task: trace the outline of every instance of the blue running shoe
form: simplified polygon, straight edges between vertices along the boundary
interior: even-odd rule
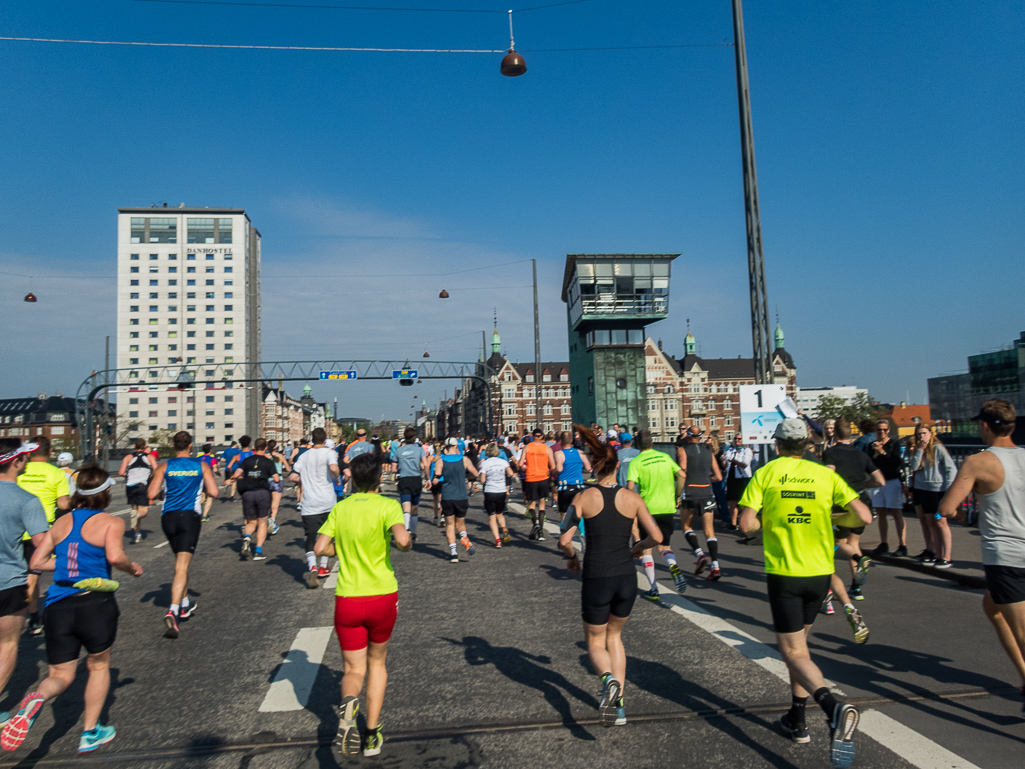
[[[627,721],[624,700],[621,696],[616,703],[616,713],[615,726],[621,726],[626,725]]]
[[[832,716],[828,721],[831,739],[831,748],[830,755],[833,766],[842,769],[851,766],[855,755],[855,746],[853,742],[853,737],[860,718],[859,711],[853,706],[847,703],[838,702]]]
[[[281,528],[274,518],[270,518],[268,522],[268,535],[273,536],[277,534]]]
[[[617,705],[622,689],[621,685],[612,675],[607,674],[603,677],[602,684],[602,698],[599,707],[599,712],[600,722],[603,727],[608,728],[614,726],[617,719]]]
[[[94,729],[85,731],[81,735],[78,749],[78,753],[86,753],[91,752],[100,746],[113,740],[116,734],[116,730],[113,726],[98,724]]]

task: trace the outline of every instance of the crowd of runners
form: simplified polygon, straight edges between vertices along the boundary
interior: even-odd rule
[[[316,589],[337,560],[335,627],[344,661],[338,744],[344,754],[377,755],[383,744],[380,717],[385,693],[387,648],[398,614],[397,584],[390,551],[415,548],[421,505],[430,506],[432,524],[444,529],[450,563],[457,564],[486,544],[498,550],[511,541],[509,499],[519,490],[531,541],[542,542],[555,533],[568,570],[581,575],[581,616],[590,663],[600,682],[599,722],[609,727],[626,725],[627,658],[622,634],[638,593],[638,565],[648,587],[639,594],[660,603],[664,589],[655,577],[654,552],[666,563],[676,592],[685,594],[690,579],[729,579],[720,564],[717,530],[762,532],[768,600],[780,653],[791,675],[792,703],[778,725],[796,743],[810,742],[805,710],[810,696],[824,712],[830,733],[830,756],[835,767],[851,764],[859,712],[832,693],[809,654],[807,636],[818,614],[829,614],[838,600],[858,644],[869,640],[869,629],[854,602],[861,599],[873,556],[888,553],[892,521],[896,556],[907,557],[905,509],[915,510],[927,545],[917,560],[944,569],[952,563],[949,521],[967,495],[976,494],[987,588],[983,608],[1025,686],[1025,453],[1010,440],[1017,413],[1007,401],[990,400],[976,417],[986,449],[957,467],[929,427],[921,424],[909,442],[892,437],[887,420],[859,425],[858,435],[844,418],[820,424],[806,417],[783,420],[775,432],[774,459],[762,463],[740,436],[727,447],[694,427],[682,426],[674,449],[655,448],[650,431],[576,426],[574,431],[472,440],[456,434],[438,442],[423,442],[412,427],[390,442],[357,430],[351,442],[336,445],[321,427],[295,446],[246,436],[218,455],[183,431],[172,437],[172,456],[163,459],[140,439],[118,467],[130,517],[110,514],[116,479],[94,463],[72,470],[73,458],[62,453],[53,464],[49,439],[0,439],[0,690],[15,670],[21,633],[45,636],[49,675],[22,698],[16,710],[0,715],[0,748],[16,750],[46,701],[58,696],[73,683],[84,647],[88,680],[79,752],[89,752],[115,738],[115,729],[99,721],[109,691],[111,653],[119,624],[114,569],[137,578],[143,569],[127,555],[144,535],[143,525],[155,505],[174,560],[170,604],[163,618],[163,637],[176,640],[198,607],[189,595],[189,570],[205,522],[214,514],[214,501],[241,498],[238,556],[249,561],[265,561],[285,495],[292,492],[303,527],[304,584]],[[486,543],[470,535],[466,525],[471,499],[479,492],[490,535]],[[876,519],[882,544],[869,554],[860,549],[861,534]],[[694,560],[692,569],[681,568],[672,539],[678,531]],[[358,730],[359,696],[366,684],[365,732]],[[384,480],[394,481],[397,500],[381,495]]]

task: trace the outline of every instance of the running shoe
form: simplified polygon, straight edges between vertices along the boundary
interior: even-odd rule
[[[863,555],[858,558],[856,567],[854,571],[853,580],[855,585],[859,586],[863,585],[867,582],[868,574],[868,570],[871,564],[871,559],[867,556]]]
[[[179,638],[179,632],[178,617],[175,616],[173,612],[168,611],[164,618],[166,629],[164,634],[164,638],[175,639]]]
[[[465,536],[460,537],[460,543],[462,544],[466,551],[467,556],[473,556],[475,553],[475,547],[470,541],[468,537],[464,535]]]
[[[198,606],[194,601],[190,601],[189,605],[181,607],[180,615],[179,619],[187,619],[191,617],[197,610]]]
[[[344,698],[339,708],[339,716],[340,722],[335,743],[341,747],[343,755],[354,755],[358,753],[361,745],[360,735],[357,724],[357,718],[359,710],[358,699],[354,696],[350,695]]]
[[[119,583],[117,580],[96,577],[80,580],[72,585],[76,589],[94,592],[115,592],[119,587]]]
[[[869,638],[869,630],[860,613],[856,608],[850,607],[845,607],[845,612],[847,620],[853,632],[856,643],[861,644],[866,642]]]
[[[300,512],[301,514],[302,509],[302,505],[301,503],[297,503],[296,508],[297,512]]]
[[[882,543],[872,550],[870,554],[873,556],[878,556],[888,554],[889,552],[888,543]],[[901,548],[905,550],[905,556],[906,554],[906,548]]]
[[[132,539],[132,544],[138,544],[142,541],[142,536],[141,532],[135,532]]]
[[[805,744],[810,742],[810,736],[806,724],[802,724],[796,725],[791,723],[789,713],[785,713],[780,719],[779,723],[782,730],[786,736],[796,743],[801,744]]]
[[[457,554],[455,553],[450,553],[450,563],[460,563],[459,558]]]
[[[0,730],[2,730],[10,720],[11,714],[7,711],[0,713]]]
[[[831,742],[830,758],[834,766],[840,768],[848,767],[852,764],[855,753],[853,738],[860,716],[859,711],[852,705],[838,701],[832,716],[827,722],[830,730]]]
[[[0,747],[8,751],[14,751],[23,743],[45,700],[39,691],[27,693],[19,705],[18,710],[10,719],[0,734]]]
[[[319,578],[323,578],[329,576],[331,570],[326,566],[322,566],[317,570],[317,574]]]
[[[896,557],[908,557],[908,552],[907,547],[902,545],[895,550],[893,554]]]
[[[495,541],[495,547],[497,548],[501,548],[502,546],[502,542],[501,538],[496,538]]]
[[[933,563],[935,569],[948,569],[952,567],[952,561],[940,558],[936,560],[934,564]]]
[[[27,627],[28,634],[33,637],[38,637],[43,635],[44,629],[42,621],[37,617],[35,618],[30,618]]]
[[[274,518],[269,518],[268,523],[268,535],[273,536],[277,534],[280,530],[280,526]]]
[[[682,596],[685,592],[687,587],[687,582],[684,574],[677,564],[671,564],[669,568],[670,573],[673,578],[678,593]]]
[[[434,517],[433,519],[433,523],[435,526],[439,526],[439,519],[438,517]]]
[[[606,728],[614,726],[617,716],[617,703],[622,689],[620,683],[610,674],[606,674],[603,678],[602,696],[599,708],[599,714],[601,725]]]
[[[376,756],[380,754],[383,743],[383,734],[381,724],[375,728],[367,731],[363,741],[363,756]]]
[[[252,559],[254,561],[262,561],[267,559],[266,554],[262,550],[258,549],[254,553]]]
[[[446,524],[446,521],[444,516],[443,516],[438,519],[438,524],[439,528],[445,528]]]
[[[819,612],[823,614],[830,615],[834,613],[832,602],[834,595],[832,590],[828,591],[825,599],[820,607]]]
[[[241,557],[243,560],[248,559],[251,553],[251,541],[249,537],[244,537],[242,542],[241,549]]]
[[[114,727],[109,725],[105,726],[98,723],[94,729],[83,731],[79,741],[78,753],[88,753],[113,740],[116,735],[116,731]]]
[[[615,726],[621,726],[626,725],[627,721],[624,702],[624,698],[620,697],[617,701],[616,706],[616,715]]]
[[[706,578],[709,581],[718,581],[721,577],[721,570],[717,567],[713,567],[709,572]]]
[[[652,586],[648,591],[644,591],[642,594],[643,597],[655,603],[661,603],[660,595],[659,590],[656,586]]]
[[[307,589],[316,589],[319,585],[318,571],[316,567],[312,567],[305,573],[304,578]]]
[[[200,517],[201,522],[208,522],[210,519],[210,517],[205,515]]]
[[[545,532],[543,526],[539,526],[538,529],[537,541],[546,541]]]
[[[851,599],[855,601],[864,601],[864,596],[862,590],[862,588],[852,584],[848,591]]]
[[[501,529],[501,537],[502,541],[506,543],[510,542],[512,538],[510,533],[509,533],[508,529]]]
[[[930,550],[926,549],[916,557],[919,562],[923,564],[931,564],[935,563],[936,559],[935,554]]]
[[[539,526],[535,523],[532,527],[528,536],[528,539],[533,541],[538,539],[539,533]]]
[[[710,561],[707,555],[703,554],[698,557],[695,566],[695,575],[700,575],[708,566]]]

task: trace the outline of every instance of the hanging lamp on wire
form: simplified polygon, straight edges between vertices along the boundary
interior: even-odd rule
[[[515,44],[513,32],[512,10],[508,11],[510,35],[510,46],[508,52],[502,59],[500,69],[502,75],[509,77],[517,77],[522,75],[527,71],[527,67],[523,58],[515,49]]]

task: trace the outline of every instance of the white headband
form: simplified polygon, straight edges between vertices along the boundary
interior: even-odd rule
[[[8,462],[24,454],[30,454],[38,448],[38,444],[32,443],[23,443],[16,449],[0,456],[0,464]]]
[[[110,488],[116,485],[115,479],[109,476],[106,481],[96,488],[88,489],[77,488],[75,492],[82,496],[92,496],[97,495]]]

